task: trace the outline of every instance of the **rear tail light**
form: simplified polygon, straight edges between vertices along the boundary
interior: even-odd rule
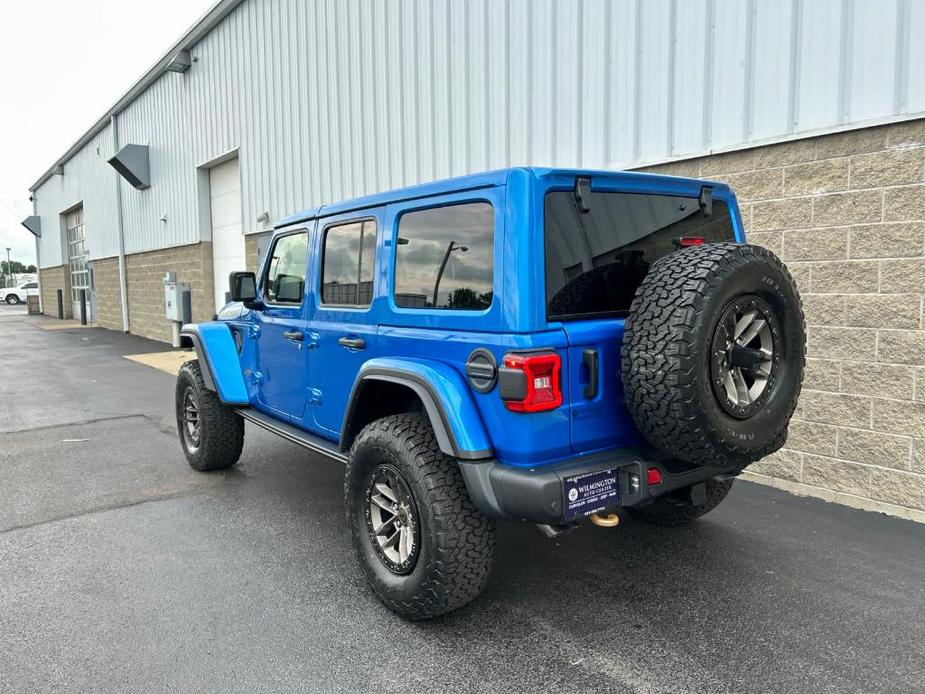
[[[682,248],[693,246],[699,246],[704,244],[704,237],[696,237],[693,236],[689,237],[682,237],[677,240],[677,245]]]
[[[661,484],[662,480],[662,475],[659,469],[655,468],[649,468],[647,471],[647,482],[649,486]]]
[[[561,358],[556,352],[545,352],[537,354],[508,354],[504,356],[503,365],[500,371],[500,394],[508,409],[515,412],[532,413],[555,409],[562,404],[561,374]]]

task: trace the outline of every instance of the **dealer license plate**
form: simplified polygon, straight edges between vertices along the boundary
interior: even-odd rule
[[[565,518],[569,519],[580,516],[585,516],[609,506],[615,505],[619,498],[619,477],[617,469],[598,471],[564,478],[563,487]]]

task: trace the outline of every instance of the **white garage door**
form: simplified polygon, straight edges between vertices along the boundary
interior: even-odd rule
[[[225,304],[225,295],[228,290],[228,278],[231,271],[245,270],[245,244],[243,235],[241,203],[241,185],[238,159],[232,159],[210,169],[210,198],[213,258],[214,294],[216,312]]]

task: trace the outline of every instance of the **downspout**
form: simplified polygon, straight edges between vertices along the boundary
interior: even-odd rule
[[[41,260],[40,247],[40,237],[36,235],[35,239],[36,263],[39,293],[39,311],[42,315],[44,311],[42,296]],[[35,192],[31,192],[32,200],[33,215],[38,215],[37,208],[37,203],[35,197]]]
[[[116,197],[118,244],[118,262],[123,328],[123,332],[129,333],[129,317],[127,299],[124,232],[122,199],[120,175],[114,171],[114,176]],[[110,118],[114,153],[119,152],[119,143],[117,119],[114,113]]]

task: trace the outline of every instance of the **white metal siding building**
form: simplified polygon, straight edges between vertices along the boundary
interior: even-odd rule
[[[66,264],[64,245],[54,230],[63,211],[83,202],[91,260],[119,254],[116,174],[105,161],[127,142],[150,146],[151,188],[137,192],[123,182],[121,211],[125,254],[208,240],[211,230],[201,222],[199,174],[211,163],[234,151],[240,160],[243,229],[248,232],[266,229],[269,221],[303,208],[409,184],[515,164],[626,168],[866,124],[921,116],[925,110],[925,42],[910,40],[925,33],[925,4],[920,0],[518,0],[411,0],[368,3],[357,0],[223,0],[60,160],[62,176],[50,169],[34,185],[37,215],[42,216],[41,265]],[[185,74],[164,72],[165,64],[182,48],[196,61]]]

